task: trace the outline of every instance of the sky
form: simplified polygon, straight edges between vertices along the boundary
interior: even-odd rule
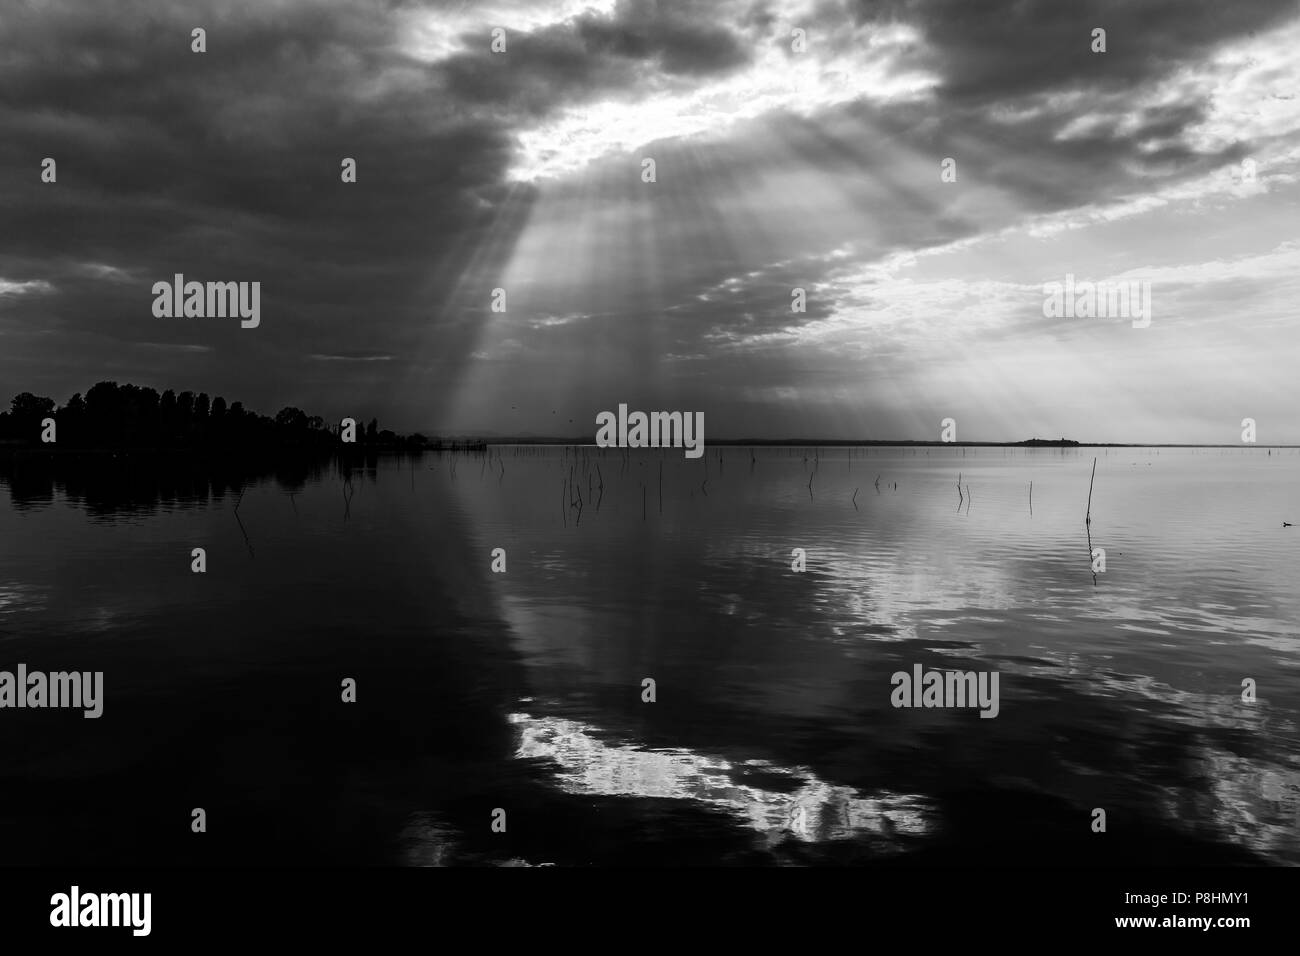
[[[1275,0],[811,0],[404,2],[397,0],[110,0],[6,0],[0,33],[0,401],[22,390],[65,400],[102,379],[220,395],[271,416],[284,405],[429,434],[594,436],[601,410],[702,411],[710,438],[938,440],[947,417],[963,442],[1067,437],[1082,441],[1238,443],[1250,417],[1260,443],[1300,443],[1300,4]],[[261,282],[261,321],[254,329],[228,317],[155,317],[153,285],[178,273],[197,281]],[[1067,280],[1149,288],[1150,318],[1047,315],[1045,288]],[[356,182],[343,182],[343,159],[356,160]]]

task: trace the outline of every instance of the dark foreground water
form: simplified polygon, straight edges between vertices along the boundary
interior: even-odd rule
[[[48,468],[30,462],[0,471],[0,669],[104,671],[104,713],[0,709],[0,863],[587,864],[897,862],[966,864],[1300,862],[1300,527],[1300,456],[1293,450],[758,449],[709,449],[707,455],[502,447],[486,455],[430,455],[269,475],[238,490],[222,479],[127,461]],[[914,667],[999,672],[999,712],[891,707],[891,674]],[[1098,456],[1090,530],[1083,523],[1093,456]],[[190,572],[194,547],[207,549],[207,574]],[[191,833],[191,810],[206,810],[207,833]],[[1106,570],[1093,576],[1090,549],[1105,548]],[[505,548],[506,573],[491,573],[492,549]],[[343,679],[356,679],[357,703],[341,702]],[[792,571],[792,549],[806,549],[806,571]],[[1106,810],[1106,832],[1094,832],[1094,809]]]

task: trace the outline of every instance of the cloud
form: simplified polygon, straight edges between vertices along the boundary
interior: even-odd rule
[[[202,345],[179,343],[170,343],[142,342],[137,346],[141,348],[184,353],[206,353],[212,351],[212,347]]]
[[[76,273],[80,276],[117,283],[126,283],[133,281],[133,276],[125,270],[109,265],[101,263],[85,263],[77,267]]]
[[[34,294],[47,294],[54,291],[54,287],[49,283],[43,280],[30,280],[24,281],[10,280],[0,277],[0,296],[14,296]]]
[[[395,356],[382,354],[376,355],[345,355],[311,354],[310,358],[317,361],[340,361],[359,362],[392,361]]]
[[[1138,91],[1143,83],[1169,74],[1186,65],[1205,62],[1222,43],[1270,30],[1295,19],[1295,7],[1286,0],[1254,0],[1235,5],[1230,19],[1216,0],[1150,0],[1139,5],[1114,4],[1105,0],[1080,0],[1067,4],[1046,0],[859,0],[848,5],[859,24],[909,22],[921,28],[928,44],[925,57],[943,77],[940,97],[969,106],[1001,102],[1046,91],[1084,88],[1100,91]],[[1104,54],[1092,53],[1092,30],[1105,28],[1108,46]],[[838,4],[822,7],[831,19],[839,19]]]

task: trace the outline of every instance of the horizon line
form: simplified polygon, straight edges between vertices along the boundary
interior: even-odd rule
[[[1112,442],[1038,439],[1007,441],[944,441],[905,439],[894,440],[870,439],[717,439],[700,443],[700,447],[711,445],[760,447],[764,446],[891,447],[1031,447],[1076,448],[1275,448],[1300,449],[1300,443],[1269,444],[1258,443],[1152,442]],[[487,445],[570,445],[598,447],[592,437],[535,436],[531,437],[491,437],[481,433],[457,432],[445,433],[442,437],[474,437]],[[657,448],[663,450],[686,447],[682,445],[606,446],[612,448],[638,450]]]

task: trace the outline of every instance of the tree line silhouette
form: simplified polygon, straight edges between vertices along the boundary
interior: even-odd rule
[[[239,400],[228,405],[221,395],[211,400],[206,393],[166,390],[160,394],[152,388],[103,380],[83,394],[75,394],[60,408],[53,399],[24,392],[12,398],[9,411],[0,412],[0,443],[41,445],[44,419],[53,418],[56,426],[56,446],[84,449],[237,447],[242,449],[294,447],[323,449],[340,444],[341,426],[287,405],[272,418],[246,409]],[[355,444],[362,447],[431,448],[476,446],[472,443],[445,443],[419,434],[401,435],[379,427],[375,417],[368,424],[355,423]]]

